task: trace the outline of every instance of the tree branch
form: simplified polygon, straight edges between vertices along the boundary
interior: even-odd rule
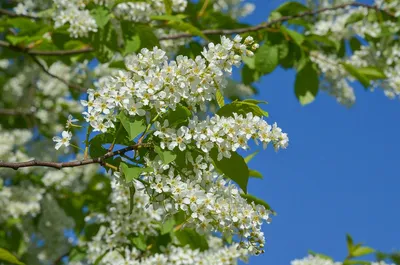
[[[15,170],[26,167],[48,167],[52,168],[59,169],[70,167],[76,167],[91,164],[99,164],[103,166],[105,159],[118,155],[124,154],[129,151],[136,150],[143,148],[150,147],[150,144],[139,143],[134,145],[126,147],[122,149],[111,152],[107,152],[106,154],[102,156],[97,158],[78,160],[79,161],[62,162],[40,161],[34,160],[23,162],[6,162],[0,161],[0,167],[7,168],[11,168]]]
[[[268,22],[264,22],[258,25],[249,27],[233,29],[216,29],[204,30],[201,32],[205,35],[227,35],[238,34],[257,31],[267,28],[273,25],[293,19],[300,18],[308,16],[311,16],[328,11],[336,10],[345,8],[349,6],[356,7],[364,7],[370,9],[377,10],[377,7],[377,6],[360,3],[348,3],[330,7],[324,8],[317,10],[313,10],[301,13],[291,16],[283,16],[278,19],[269,21]],[[187,38],[195,36],[195,35],[188,33],[178,33],[180,34],[169,35],[160,37],[159,40],[169,40],[174,39]],[[378,9],[379,11],[383,12],[392,17],[395,18],[394,14],[390,13],[389,11],[383,10]]]
[[[89,53],[95,50],[91,47],[86,47],[81,49],[71,50],[58,50],[54,51],[38,50],[31,49],[18,47],[11,44],[7,42],[0,40],[0,46],[3,47],[11,49],[15,51],[25,53],[30,55],[47,56],[62,56],[75,55],[85,53]]]
[[[35,111],[35,109],[33,106],[32,109],[24,109],[20,108],[12,109],[0,109],[0,117],[1,115],[8,116],[27,115],[33,115]]]
[[[80,91],[85,92],[86,90],[85,88],[75,84],[70,83],[62,78],[51,73],[49,71],[34,55],[31,55],[31,57],[36,64],[48,75],[58,80],[66,85],[68,85],[67,86]]]
[[[10,10],[0,8],[0,14],[2,15],[6,15],[10,17],[23,17],[33,19],[39,19],[39,17],[28,15],[20,14],[14,13],[16,12],[8,11]]]

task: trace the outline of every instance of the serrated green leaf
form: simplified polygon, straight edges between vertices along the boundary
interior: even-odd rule
[[[355,67],[351,65],[346,63],[342,63],[342,65],[346,71],[360,82],[364,87],[366,89],[369,87],[370,83],[370,79],[362,73]]]
[[[279,47],[270,45],[267,43],[265,43],[256,51],[255,56],[255,69],[260,72],[264,74],[267,74],[271,72],[278,66],[279,62],[279,57],[278,48]]]
[[[153,170],[153,168],[149,167],[144,168],[126,164],[127,163],[121,162],[120,166],[123,173],[126,181],[129,182],[130,182],[134,179],[135,179],[139,178],[142,173],[147,172],[152,172]]]
[[[160,233],[162,235],[170,233],[173,229],[176,223],[174,218],[173,217],[169,217],[171,218],[168,218],[161,224]]]
[[[178,104],[175,109],[176,110],[169,110],[167,114],[167,118],[170,127],[176,127],[182,124],[187,123],[188,119],[193,116],[192,115],[191,111],[186,107],[179,104]]]
[[[275,216],[276,212],[271,209],[270,205],[263,200],[254,196],[249,194],[244,194],[242,193],[240,194],[242,198],[246,199],[248,203],[252,203],[253,202],[257,205],[261,205],[265,207],[265,209],[270,210]]]
[[[133,140],[134,139],[139,135],[144,132],[146,128],[145,119],[145,117],[136,116],[134,117],[129,117],[125,115],[124,111],[122,111],[118,114],[117,118],[119,119],[127,133],[128,133],[129,139]]]
[[[201,251],[204,251],[208,249],[208,243],[206,239],[203,235],[198,234],[195,230],[186,228],[187,229],[183,229],[176,231],[174,233],[177,239],[178,239],[182,246],[188,245],[193,249],[197,249]]]
[[[224,96],[223,97],[222,93],[220,89],[217,89],[216,92],[216,100],[219,107],[221,108],[225,105]]]
[[[232,117],[234,113],[241,114],[245,117],[248,113],[252,113],[256,116],[263,117],[263,116],[268,117],[268,112],[267,112],[262,109],[256,104],[252,103],[248,101],[235,101],[233,102],[225,105],[216,112],[219,116],[226,117]]]
[[[353,248],[352,253],[351,251],[351,255],[354,257],[357,257],[370,254],[375,252],[375,250],[369,247],[365,246],[358,246],[360,247]]]
[[[334,261],[333,258],[330,257],[324,254],[313,252],[315,251],[309,250],[308,253],[313,256],[320,257],[318,258],[329,260]]]
[[[317,71],[312,63],[308,63],[297,73],[295,83],[295,92],[296,96],[301,104],[304,105],[311,103],[315,98],[318,92],[319,84],[319,79]]]
[[[246,163],[250,163],[248,162],[253,159],[259,152],[259,150],[258,150],[253,153],[245,157],[244,160]]]
[[[20,265],[24,265],[24,263],[20,262],[14,255],[7,250],[2,248],[0,248],[0,261],[8,262],[8,263]]]
[[[144,235],[140,234],[139,236],[134,237],[130,237],[130,240],[132,244],[136,246],[139,250],[145,251],[147,248],[147,246],[146,241]]]
[[[172,0],[164,0],[164,4],[166,12],[166,14],[170,15],[172,12]]]
[[[285,2],[272,12],[274,12],[278,13],[282,16],[292,16],[301,13],[305,12],[310,11],[310,9],[302,4],[298,2]]]
[[[255,170],[249,169],[249,177],[263,179],[263,177],[261,173],[259,171]]]
[[[289,29],[285,27],[281,27],[282,30],[289,35],[289,36],[297,45],[301,46],[305,39],[305,37],[300,33],[296,31]]]
[[[157,154],[158,154],[160,158],[163,162],[164,164],[168,164],[172,162],[176,159],[177,155],[174,153],[168,150],[164,150],[157,146],[156,145],[154,149]]]
[[[90,12],[91,16],[95,19],[97,26],[101,29],[109,22],[110,18],[110,12],[106,7],[102,6],[98,5],[100,6],[97,6],[93,9]]]
[[[365,67],[361,68],[358,68],[358,71],[363,75],[367,77],[368,79],[373,80],[381,79],[385,79],[387,78],[383,71],[376,67]]]
[[[125,44],[123,54],[126,55],[130,53],[132,53],[136,52],[140,49],[141,45],[141,41],[139,35],[136,34],[132,36],[129,39],[125,40]]]
[[[222,160],[218,161],[218,150],[214,148],[210,153],[210,157],[212,158],[217,169],[227,177],[235,181],[244,192],[247,193],[247,188],[249,176],[249,170],[246,163],[242,157],[236,152],[232,152],[230,158],[222,158]]]
[[[349,41],[350,47],[353,53],[358,50],[360,50],[361,46],[361,42],[355,37],[351,37]]]

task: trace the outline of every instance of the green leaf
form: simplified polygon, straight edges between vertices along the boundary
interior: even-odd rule
[[[225,104],[224,97],[222,94],[221,90],[218,88],[216,91],[216,100],[218,104],[218,105],[221,109]]]
[[[360,73],[370,79],[370,80],[385,79],[387,78],[383,71],[376,67],[366,67],[362,68],[358,68],[359,73]]]
[[[353,240],[350,234],[346,234],[346,239],[348,251],[349,254],[351,254],[351,250],[353,249]]]
[[[160,234],[162,235],[170,233],[173,229],[176,223],[174,218],[172,216],[171,218],[167,218],[162,224],[160,230]]]
[[[329,261],[334,261],[333,258],[330,257],[326,255],[314,252],[314,251],[309,250],[308,253],[313,256],[318,257],[322,259],[331,260]]]
[[[144,235],[140,234],[139,236],[133,237],[130,238],[131,243],[136,246],[139,250],[145,251],[147,248],[146,239],[145,241]]]
[[[133,140],[134,139],[143,132],[146,128],[145,121],[145,117],[136,116],[134,117],[129,117],[125,115],[124,111],[121,111],[118,115],[117,117],[120,121],[127,132],[129,137],[129,139]]]
[[[295,92],[296,96],[301,104],[304,105],[311,103],[315,98],[318,92],[319,83],[319,79],[318,74],[313,64],[309,62],[297,73],[295,83]]]
[[[169,110],[167,115],[167,119],[170,127],[176,127],[184,123],[187,123],[188,119],[193,116],[192,115],[191,111],[186,107],[182,105],[178,104],[175,109],[176,110]]]
[[[121,162],[120,165],[122,171],[127,182],[131,182],[134,178],[135,179],[139,178],[142,173],[147,172],[152,172],[153,170],[153,168],[149,167],[143,168],[131,165],[129,165],[123,162]]]
[[[100,6],[97,6],[93,9],[90,12],[91,16],[95,19],[97,26],[101,29],[109,22],[110,18],[110,13],[108,9],[106,7],[102,6],[98,5]]]
[[[197,233],[195,230],[186,228],[187,229],[183,229],[176,231],[175,230],[175,235],[177,239],[178,239],[182,246],[188,245],[193,249],[197,249],[201,251],[204,251],[208,249],[208,243],[205,237]]]
[[[24,263],[20,262],[14,255],[5,249],[1,248],[0,249],[0,261],[2,261],[14,264],[20,265],[24,265]]]
[[[289,35],[289,36],[297,45],[301,46],[305,39],[305,37],[301,34],[296,31],[289,29],[285,27],[281,27],[282,30]]]
[[[370,83],[370,82],[369,78],[359,71],[360,70],[349,64],[343,63],[342,63],[342,65],[346,71],[360,82],[364,87],[366,89],[369,87]]]
[[[355,248],[354,248],[351,253],[351,254],[353,257],[357,257],[370,254],[375,252],[375,250],[369,247],[365,246],[360,246]]]
[[[253,159],[259,152],[259,150],[258,150],[253,153],[245,157],[244,160],[246,163],[250,163],[248,162]]]
[[[164,0],[165,10],[166,10],[166,14],[170,15],[172,12],[172,0]]]
[[[350,46],[351,49],[353,53],[358,50],[360,50],[361,46],[361,42],[355,37],[351,37],[349,42]]]
[[[24,35],[28,35],[32,36],[33,35],[42,28],[43,25],[42,25],[38,22],[28,18],[22,17],[16,17],[12,18],[8,18],[7,20],[7,24],[12,27],[18,29],[18,34],[19,36]]]
[[[345,23],[345,27],[346,26],[353,23],[357,22],[365,18],[364,14],[360,12],[354,12],[354,13],[350,15],[347,19]]]
[[[261,205],[265,207],[265,209],[270,210],[275,216],[276,214],[276,212],[275,211],[271,209],[270,205],[261,199],[249,194],[244,194],[242,193],[240,194],[242,198],[246,199],[248,203],[253,203],[257,205]]]
[[[117,60],[119,61],[114,61],[110,63],[108,67],[113,68],[115,68],[126,69],[125,62],[122,60]]]
[[[215,165],[217,169],[227,177],[235,181],[244,192],[247,193],[247,188],[249,176],[249,170],[245,161],[239,154],[235,152],[231,152],[231,158],[224,158],[218,162],[217,156],[218,158],[218,150],[215,148],[211,150],[210,155],[213,160]]]
[[[241,102],[244,102],[258,105],[259,104],[268,104],[268,102],[263,100],[249,99],[245,99]]]
[[[353,260],[345,260],[343,263],[343,265],[371,265],[371,262],[369,261]]]
[[[249,177],[257,178],[262,179],[263,179],[263,177],[261,173],[259,171],[255,170],[249,169]]]
[[[219,116],[225,117],[229,117],[233,116],[233,113],[241,114],[246,117],[247,113],[252,113],[256,116],[263,117],[263,116],[268,117],[268,112],[267,112],[262,109],[256,104],[252,103],[248,101],[237,101],[237,100],[233,102],[225,105],[216,112]]]
[[[273,11],[274,13],[278,13],[282,16],[292,16],[301,13],[305,12],[310,11],[310,9],[302,4],[298,2],[286,2]]]
[[[139,35],[135,34],[130,37],[130,38],[125,40],[125,44],[123,54],[126,55],[130,53],[132,53],[136,52],[140,49],[141,45],[141,41]]]
[[[130,185],[129,188],[129,214],[131,215],[133,211],[134,205],[134,196],[136,192],[136,189],[134,185]]]
[[[156,145],[154,149],[157,154],[158,154],[160,158],[163,162],[164,164],[168,164],[172,162],[176,159],[177,155],[174,153],[168,150],[164,150],[157,146]]]
[[[255,69],[260,72],[264,74],[270,73],[271,72],[278,66],[279,62],[279,56],[278,47],[276,46],[272,46],[267,43],[265,43],[256,51],[255,56]]]
[[[100,264],[101,260],[108,254],[108,250],[103,253],[103,254],[96,258],[95,263],[94,261],[93,265],[97,265]]]

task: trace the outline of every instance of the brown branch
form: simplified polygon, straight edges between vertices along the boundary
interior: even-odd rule
[[[204,30],[201,32],[205,35],[228,35],[245,33],[257,31],[267,28],[273,25],[293,19],[305,17],[314,15],[328,11],[336,10],[345,8],[349,6],[356,7],[364,7],[370,9],[376,10],[378,8],[374,5],[370,5],[361,3],[347,3],[331,7],[323,8],[318,10],[314,10],[308,11],[291,16],[283,16],[278,19],[269,21],[268,22],[264,22],[258,25],[249,27],[233,29],[216,29]],[[166,40],[186,38],[197,36],[189,33],[178,33],[180,34],[169,35],[160,37],[159,40]],[[383,10],[379,10],[381,11],[394,18],[395,18],[394,14],[390,13],[389,11]]]
[[[0,40],[0,46],[3,47],[8,48],[15,51],[25,53],[30,55],[47,56],[62,56],[75,55],[85,53],[89,53],[95,50],[91,47],[85,47],[80,49],[72,50],[59,50],[53,51],[39,50],[24,48],[17,46],[15,46],[7,42]]]
[[[6,15],[10,17],[23,17],[33,19],[39,19],[39,17],[29,15],[19,14],[16,13],[9,10],[0,8],[0,14],[2,15]]]
[[[0,115],[9,116],[27,115],[33,115],[35,111],[34,107],[31,108],[33,109],[23,109],[19,108],[13,109],[0,109]]]
[[[40,161],[34,160],[23,162],[6,162],[0,161],[0,167],[7,168],[11,168],[15,170],[26,167],[48,167],[52,168],[59,169],[70,167],[76,167],[91,164],[97,164],[104,165],[106,159],[114,156],[124,154],[129,151],[136,150],[143,148],[150,147],[150,144],[139,143],[134,145],[126,147],[122,149],[111,152],[107,152],[106,154],[102,156],[97,158],[78,160],[79,161],[62,162]]]
[[[85,92],[86,90],[85,88],[75,84],[70,83],[62,78],[51,73],[49,71],[34,55],[31,55],[31,57],[36,64],[48,75],[58,80],[63,83],[69,87],[80,91]]]

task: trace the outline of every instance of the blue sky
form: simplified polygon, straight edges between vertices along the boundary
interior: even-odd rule
[[[388,252],[400,249],[400,176],[399,172],[400,122],[400,101],[387,99],[381,91],[367,92],[356,84],[357,101],[353,107],[348,109],[338,104],[335,99],[321,92],[314,103],[304,107],[298,103],[293,91],[295,72],[278,69],[271,74],[264,77],[256,85],[260,91],[259,98],[270,102],[264,108],[270,113],[269,122],[276,122],[289,134],[290,142],[288,149],[275,153],[272,148],[258,154],[250,163],[250,167],[263,173],[264,180],[250,179],[249,192],[264,199],[278,212],[278,216],[274,217],[272,223],[263,227],[267,239],[266,253],[249,261],[251,265],[263,264],[282,265],[289,264],[292,259],[304,257],[311,250],[329,255],[340,261],[346,256],[345,234],[350,233],[356,242],[362,242],[379,250]],[[285,1],[279,0],[253,0],[257,7],[254,13],[244,20],[252,24],[259,23],[267,18],[269,12]]]

